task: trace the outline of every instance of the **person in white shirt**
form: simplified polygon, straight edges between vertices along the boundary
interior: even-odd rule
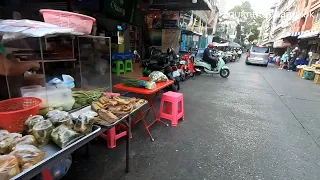
[[[237,53],[238,53],[238,58],[240,59],[242,54],[242,50],[240,48]]]

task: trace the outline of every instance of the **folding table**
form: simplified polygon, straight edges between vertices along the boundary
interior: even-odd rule
[[[162,121],[158,117],[154,108],[154,102],[159,92],[165,88],[173,84],[175,82],[172,80],[168,80],[170,81],[156,83],[156,88],[151,90],[142,88],[130,87],[126,86],[121,83],[121,84],[114,85],[113,88],[122,91],[129,92],[141,95],[143,95],[148,102],[149,106],[145,111],[140,110],[139,108],[138,113],[141,117],[134,120],[133,123],[134,124],[141,120],[143,123],[146,130],[152,141],[154,141],[154,139],[151,134],[149,129],[154,123],[159,122],[168,126],[168,124]],[[149,113],[151,109],[155,119],[154,121],[153,121],[149,124],[148,125],[145,118]],[[148,81],[149,79],[148,77],[138,78],[142,80]],[[155,94],[153,98],[152,95]]]

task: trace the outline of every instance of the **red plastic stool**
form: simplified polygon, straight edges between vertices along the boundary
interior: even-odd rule
[[[108,148],[115,148],[116,146],[116,141],[121,138],[127,135],[127,133],[128,132],[124,131],[118,134],[116,134],[116,127],[114,127],[106,131],[106,133],[104,133],[100,134],[100,138],[101,137],[106,140],[107,140],[107,144]],[[132,134],[131,133],[130,138],[132,138]]]
[[[162,96],[160,107],[159,116],[160,119],[163,118],[171,121],[171,126],[176,127],[178,124],[178,120],[182,118],[183,121],[184,117],[184,107],[183,94],[170,91],[165,93]],[[180,107],[179,109],[179,105],[180,103]]]

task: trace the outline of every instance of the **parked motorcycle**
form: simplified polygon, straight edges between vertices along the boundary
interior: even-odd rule
[[[168,63],[169,61],[169,57],[167,53],[161,53],[161,51],[157,50],[153,48],[152,47],[151,52],[150,59],[148,59],[140,60],[142,69],[142,73],[143,77],[148,77],[151,72],[154,71],[164,71],[165,67]]]
[[[232,57],[231,61],[234,62],[236,61],[237,56],[236,55],[232,55]]]
[[[179,63],[179,64],[178,68],[183,72],[185,76],[188,76],[193,77],[195,72],[194,67],[194,58],[191,54],[190,51],[189,53],[183,56],[182,57]]]
[[[180,80],[181,82],[180,73],[176,70],[174,70],[172,66],[168,65],[165,68],[164,73],[167,77],[168,79],[173,80],[174,80],[174,84],[173,84],[170,86],[164,89],[165,91],[169,91],[178,92],[180,89]]]
[[[168,48],[167,53],[153,53],[156,51],[152,50],[151,51],[151,55],[150,59],[142,60],[141,61],[141,67],[143,67],[142,73],[143,77],[148,77],[152,71],[159,71],[164,72],[168,79],[173,80],[174,80],[174,84],[164,89],[166,91],[172,91],[176,92],[180,90],[180,86],[179,82],[181,81],[180,73],[177,67],[177,62],[179,58],[179,56],[172,50],[174,49],[169,49]]]
[[[225,63],[228,63],[232,61],[232,53],[229,51],[227,51],[226,54],[225,58],[226,57]]]
[[[212,70],[211,65],[208,63],[199,58],[196,58],[194,63],[195,69],[195,70],[201,74],[201,73],[214,74],[220,74],[221,77],[226,78],[230,75],[230,71],[228,66],[226,66],[222,58],[220,57],[218,57],[217,67],[216,69],[218,70]]]

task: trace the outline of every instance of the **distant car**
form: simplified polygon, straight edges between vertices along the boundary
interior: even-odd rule
[[[257,64],[262,65],[266,67],[268,66],[269,54],[270,56],[269,51],[270,51],[269,47],[259,46],[252,46],[250,50],[248,51],[247,56],[245,63],[248,65],[249,64]]]

